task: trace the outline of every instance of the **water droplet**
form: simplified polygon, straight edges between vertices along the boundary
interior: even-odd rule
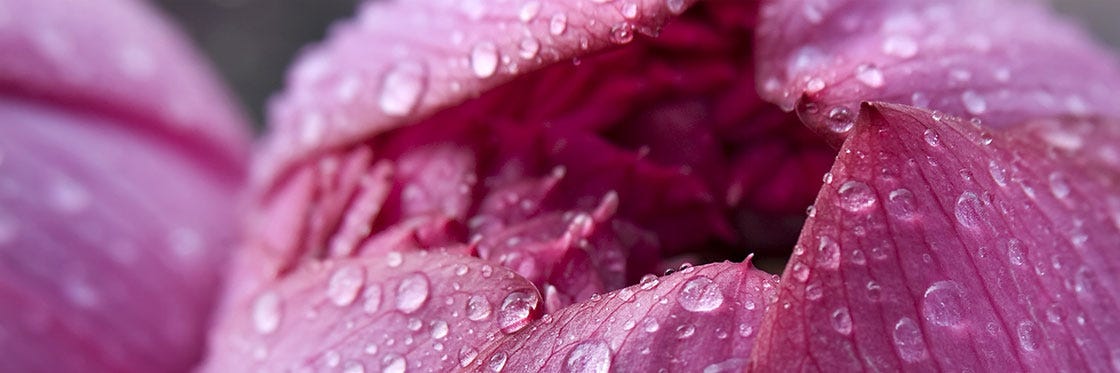
[[[642,329],[648,333],[653,333],[659,330],[660,325],[656,319],[649,317],[647,317],[642,320]]]
[[[805,291],[805,298],[809,300],[816,300],[820,299],[823,295],[823,289],[819,284],[814,282],[806,286]]]
[[[1017,329],[1017,333],[1019,345],[1023,351],[1030,352],[1035,351],[1038,347],[1039,339],[1040,337],[1038,327],[1033,322],[1026,320],[1019,322]]]
[[[847,133],[854,125],[854,117],[848,108],[842,106],[838,106],[831,109],[828,114],[827,125],[832,132],[839,133]]]
[[[549,26],[549,30],[552,35],[557,36],[562,35],[566,31],[567,27],[567,15],[563,13],[559,13],[552,16],[550,20]]]
[[[964,307],[962,299],[963,291],[959,284],[953,281],[939,281],[934,283],[925,291],[922,304],[922,309],[925,319],[934,325],[941,326],[953,326],[958,325],[962,322],[964,313]]]
[[[355,265],[348,265],[337,269],[331,277],[328,283],[327,294],[328,298],[337,306],[347,306],[353,303],[364,284],[365,272],[362,267]]]
[[[831,237],[822,235],[819,239],[820,239],[817,256],[817,266],[821,268],[832,269],[838,268],[840,263],[840,247],[838,243],[834,241]]]
[[[1071,191],[1069,184],[1065,176],[1059,172],[1054,172],[1049,175],[1049,181],[1052,194],[1056,197],[1060,199],[1066,198],[1070,195]]]
[[[923,138],[928,145],[932,147],[936,147],[940,145],[940,141],[939,136],[936,132],[931,129],[926,129],[923,133]]]
[[[540,49],[540,44],[535,38],[531,37],[525,37],[519,44],[519,55],[524,59],[532,59],[536,57]]]
[[[623,4],[620,10],[621,14],[627,19],[635,19],[638,14],[638,5],[632,2],[628,2]]]
[[[567,355],[564,367],[564,372],[592,372],[605,373],[609,372],[612,364],[610,348],[604,343],[595,341],[581,343],[572,349]]]
[[[897,218],[907,220],[915,219],[918,215],[917,211],[916,200],[913,194],[909,189],[901,188],[893,191],[889,194],[887,208],[890,213]]]
[[[814,77],[807,82],[805,90],[807,94],[812,94],[817,93],[825,89],[827,85],[825,81],[817,77]],[[811,111],[820,110],[813,106],[806,106],[807,111]]]
[[[748,337],[752,335],[753,333],[753,327],[747,324],[741,324],[738,326],[739,334],[740,336],[744,337]]]
[[[848,307],[840,307],[833,311],[831,315],[831,320],[834,330],[844,335],[849,335],[852,331],[852,321]]]
[[[540,301],[539,297],[534,293],[519,291],[511,293],[504,299],[500,308],[498,321],[501,329],[504,333],[513,333],[519,331],[529,324],[532,312],[538,308]]]
[[[851,251],[851,263],[858,265],[862,265],[866,264],[866,259],[865,255],[863,251],[858,249],[854,249],[856,250]]]
[[[987,108],[987,104],[984,98],[974,91],[968,90],[961,93],[961,99],[967,111],[974,115],[980,115],[986,112]]]
[[[659,280],[657,276],[652,274],[646,274],[640,279],[640,283],[639,288],[642,290],[647,290],[651,289],[655,287],[659,284]]]
[[[882,50],[885,54],[901,58],[911,58],[917,54],[919,47],[915,40],[905,35],[891,35],[885,39],[882,45]]]
[[[882,87],[885,81],[883,73],[877,66],[869,64],[862,64],[857,66],[855,74],[857,79],[864,84],[870,87],[875,88]]]
[[[465,346],[460,349],[459,354],[460,367],[466,367],[472,363],[476,359],[478,354],[477,350],[474,349],[468,346]]]
[[[341,355],[336,351],[333,350],[325,352],[324,359],[328,367],[335,367],[339,365],[341,361]]]
[[[472,295],[466,304],[466,310],[468,319],[475,321],[483,320],[489,317],[492,311],[492,307],[489,301],[485,297],[478,295]]]
[[[1016,239],[1010,239],[1007,243],[1007,250],[1009,261],[1012,265],[1021,266],[1025,263],[1026,254],[1025,249],[1020,241]]]
[[[518,15],[521,22],[527,23],[533,20],[538,14],[541,8],[541,4],[536,1],[531,1],[522,5],[519,11]]]
[[[363,364],[359,362],[350,362],[346,364],[343,373],[365,373],[365,369]]]
[[[412,112],[419,102],[427,83],[427,74],[425,66],[418,63],[401,63],[392,67],[384,76],[378,100],[378,105],[387,115],[396,116],[403,116]]]
[[[610,31],[610,39],[613,43],[620,44],[625,44],[631,42],[634,38],[634,29],[633,25],[627,22],[624,22],[613,26]]]
[[[809,278],[810,270],[807,266],[800,262],[798,262],[793,265],[791,269],[793,277],[799,281],[804,282]]]
[[[685,8],[685,0],[666,0],[665,4],[670,12],[674,14],[680,14],[684,12]]]
[[[955,216],[958,224],[966,228],[975,229],[980,228],[982,216],[982,206],[976,194],[971,192],[963,192],[958,199],[955,208]]]
[[[675,331],[678,339],[686,339],[692,336],[695,332],[695,327],[689,324],[684,324],[677,327]]]
[[[873,281],[868,281],[865,287],[867,291],[867,296],[870,301],[875,302],[879,301],[881,297],[881,286],[877,282]]]
[[[682,288],[680,296],[677,298],[678,302],[684,309],[694,312],[706,312],[714,310],[723,304],[724,298],[720,288],[713,280],[705,276],[699,276],[686,282]]]
[[[497,69],[499,58],[497,48],[493,43],[487,42],[482,42],[474,46],[471,51],[470,58],[470,63],[473,73],[479,78],[487,78],[493,76]]]
[[[407,362],[404,357],[397,355],[389,354],[383,359],[384,367],[382,370],[382,373],[404,373],[407,369]]]
[[[989,172],[992,178],[998,185],[1002,187],[1007,185],[1007,173],[1005,168],[999,164],[994,160],[990,160],[988,166]]]
[[[363,304],[363,310],[367,313],[372,314],[377,312],[380,308],[382,292],[380,286],[372,283],[369,287],[368,285],[363,293],[365,300]]]
[[[487,363],[487,368],[492,372],[501,372],[504,368],[508,358],[507,354],[503,352],[497,352],[495,355],[491,356]]]
[[[397,309],[407,314],[414,312],[423,306],[430,296],[430,284],[428,278],[424,275],[420,273],[413,273],[402,279],[397,289],[396,305]]]
[[[840,207],[852,212],[856,212],[866,210],[875,204],[877,200],[873,190],[866,184],[862,182],[853,180],[843,183],[838,191],[840,199]]]
[[[399,252],[393,251],[386,254],[386,262],[388,266],[392,268],[399,267],[403,262],[403,255]]]
[[[925,345],[923,335],[919,327],[915,321],[908,317],[902,317],[896,324],[892,335],[896,349],[899,355],[904,361],[911,362],[917,362],[925,359],[929,356]]]
[[[977,143],[981,145],[991,145],[994,140],[994,139],[991,133],[985,131],[980,133]]]
[[[252,314],[253,324],[256,331],[262,334],[268,334],[277,330],[280,324],[282,317],[282,302],[279,294],[273,291],[269,291],[262,294],[254,301]]]
[[[437,320],[430,323],[431,329],[431,334],[432,338],[437,339],[441,339],[447,336],[449,332],[449,327],[448,323],[442,320]]]

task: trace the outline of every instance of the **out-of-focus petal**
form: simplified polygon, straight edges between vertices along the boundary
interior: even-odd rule
[[[326,370],[361,371],[449,371],[469,364],[475,359],[484,343],[501,335],[521,330],[543,311],[540,296],[532,284],[508,270],[475,258],[436,252],[397,253],[372,258],[366,257],[326,261],[301,268],[236,304],[237,316],[222,321],[212,339],[211,354],[202,370],[217,372],[250,371],[322,371]]]
[[[721,372],[741,370],[746,366],[760,322],[767,307],[773,302],[776,288],[773,276],[752,267],[749,263],[737,264],[724,262],[695,267],[686,267],[676,273],[659,278],[650,275],[639,284],[596,297],[541,318],[522,331],[498,339],[482,349],[468,371],[498,371],[513,369],[520,371],[562,371],[585,372],[630,371],[710,371]]]
[[[1028,127],[991,131],[958,118],[907,106],[875,103],[866,105],[815,206],[784,276],[778,303],[766,317],[751,365],[761,371],[807,370],[834,371],[868,370],[959,371],[1114,371],[1120,348],[1120,318],[1115,311],[1120,304],[1120,252],[1114,249],[1120,232],[1120,175],[1111,169],[1086,166],[1086,154],[1054,147],[1039,140]]]
[[[764,4],[758,34],[758,87],[763,97],[789,110],[796,109],[806,124],[838,142],[852,129],[861,101],[884,101],[934,109],[961,116],[981,118],[989,127],[1008,127],[1030,119],[1069,115],[1120,116],[1114,93],[1120,89],[1120,75],[1114,58],[1093,42],[1080,29],[1054,16],[1044,3],[1007,0],[961,0],[939,1],[905,0],[774,0]]]

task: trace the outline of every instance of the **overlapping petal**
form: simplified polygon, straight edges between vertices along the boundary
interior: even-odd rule
[[[991,127],[1015,126],[1026,120],[1059,116],[1120,115],[1113,94],[1120,86],[1120,75],[1115,58],[1096,45],[1081,29],[1054,16],[1045,4],[1021,1],[990,0],[912,1],[811,0],[775,1],[764,3],[758,34],[759,90],[765,98],[789,110],[796,109],[806,124],[838,143],[853,126],[860,101],[871,100],[913,105],[981,119]]]
[[[876,370],[969,370],[978,371],[1045,370],[1114,371],[1120,340],[1116,336],[1120,253],[1113,249],[1120,232],[1120,175],[1111,170],[1084,166],[1081,153],[1055,148],[1039,141],[1024,128],[1002,131],[978,126],[959,118],[912,107],[876,103],[864,106],[860,119],[844,147],[805,227],[779,293],[779,301],[765,321],[751,365],[758,370],[816,369],[821,371]]]

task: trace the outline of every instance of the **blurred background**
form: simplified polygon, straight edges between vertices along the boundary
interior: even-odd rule
[[[301,47],[323,38],[332,20],[347,17],[360,0],[153,0],[176,19],[212,60],[219,71],[242,101],[256,123],[261,123],[263,106],[269,96],[281,88],[285,70]],[[1120,50],[1120,0],[1050,0],[1059,11],[1082,21],[1105,42]]]

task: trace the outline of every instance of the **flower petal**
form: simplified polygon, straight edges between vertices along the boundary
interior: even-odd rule
[[[508,270],[474,258],[438,252],[393,253],[375,258],[367,257],[325,261],[317,265],[303,267],[258,291],[255,295],[238,302],[234,307],[237,316],[225,319],[212,339],[211,353],[202,371],[288,371],[343,369],[349,371],[447,371],[472,363],[483,343],[506,332],[518,331],[538,316],[543,309],[540,296],[532,284]]]
[[[685,268],[673,274],[659,278],[649,276],[639,284],[576,304],[538,320],[522,331],[500,338],[486,346],[468,369],[475,371],[500,371],[504,368],[516,367],[518,371],[564,371],[601,372],[621,370],[636,371],[656,371],[663,368],[672,371],[740,371],[747,363],[759,323],[767,306],[773,302],[776,285],[772,276],[749,265],[724,262]]]
[[[637,32],[655,33],[669,16],[683,12],[694,0],[643,0],[626,3],[591,3],[556,0],[502,3],[473,1],[366,2],[355,20],[338,25],[327,42],[306,54],[292,71],[285,93],[272,106],[270,121],[276,130],[266,141],[266,156],[261,157],[256,180],[264,182],[311,154],[371,136],[430,115],[436,111],[467,100],[524,72],[632,39]]]
[[[765,98],[789,110],[796,108],[806,124],[837,141],[852,128],[861,101],[884,101],[930,108],[958,115],[978,117],[992,127],[1008,127],[1028,119],[1070,115],[1120,116],[1113,93],[1120,88],[1120,75],[1114,58],[1093,42],[1080,29],[1052,15],[1046,4],[1005,0],[957,0],[939,1],[901,0],[771,1],[764,5],[763,18],[758,31],[759,90]]]
[[[222,162],[237,164],[248,154],[248,129],[241,113],[229,104],[233,98],[213,79],[215,75],[178,32],[146,2],[131,0],[113,0],[93,2],[58,0],[6,1],[0,7],[0,89],[6,94],[25,97],[125,119],[132,124],[167,135],[201,149],[201,156],[217,158]]]
[[[1114,249],[1120,230],[1120,173],[1083,166],[1081,155],[1046,146],[1022,127],[990,133],[961,119],[913,107],[875,103],[866,105],[819,198],[785,274],[779,293],[779,303],[766,318],[751,365],[763,371],[814,369],[825,371],[877,370],[1018,371],[1107,371],[1116,369],[1116,357],[1120,355],[1119,317],[1120,252]]]

